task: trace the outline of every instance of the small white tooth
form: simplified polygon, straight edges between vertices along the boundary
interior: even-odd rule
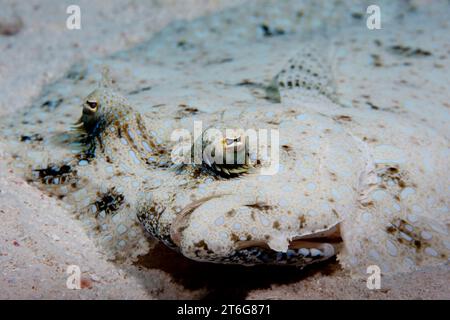
[[[320,250],[313,248],[310,249],[311,255],[312,257],[321,256],[322,256],[322,252]]]
[[[310,252],[309,251],[309,250],[305,248],[302,248],[298,250],[298,253],[304,256],[308,256]]]
[[[326,257],[331,257],[335,255],[336,253],[334,248],[333,245],[326,243],[325,242],[322,246],[323,254]]]

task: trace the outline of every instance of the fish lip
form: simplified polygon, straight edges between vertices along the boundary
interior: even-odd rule
[[[325,245],[330,245],[334,248],[335,252],[339,248],[343,241],[341,234],[340,226],[341,220],[330,227],[329,228],[291,238],[287,247],[287,250],[291,249],[310,248],[319,248]],[[237,242],[237,250],[241,250],[250,247],[257,246],[270,249],[276,251],[270,248],[269,244],[265,241],[258,241],[252,240],[250,241],[241,241]]]

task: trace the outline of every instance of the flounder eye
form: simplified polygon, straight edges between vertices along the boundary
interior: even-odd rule
[[[241,141],[241,137],[239,137],[234,139],[226,138],[225,140],[227,145],[231,145],[236,142],[240,142]]]
[[[87,100],[85,106],[84,110],[91,113],[94,112],[96,112],[98,108],[98,102],[94,101]]]
[[[230,139],[228,138],[226,139],[225,140],[227,146],[228,144],[228,146],[233,144],[235,140],[234,139]]]
[[[241,136],[231,138],[227,137],[219,139],[216,137],[209,137],[208,135],[204,135],[204,139],[202,142],[202,164],[205,169],[217,175],[227,178],[236,177],[249,171],[248,150],[241,143],[243,140]]]
[[[231,145],[234,141],[234,139],[226,139],[226,143],[227,145]]]

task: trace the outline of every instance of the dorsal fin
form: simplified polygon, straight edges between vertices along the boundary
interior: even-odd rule
[[[300,51],[286,63],[282,70],[277,75],[274,80],[279,90],[282,99],[293,99],[297,100],[314,99],[325,97],[333,102],[337,103],[337,99],[335,85],[333,77],[333,69],[325,53],[305,44]]]

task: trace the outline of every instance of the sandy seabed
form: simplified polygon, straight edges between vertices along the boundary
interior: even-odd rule
[[[0,299],[184,299],[232,297],[258,299],[450,299],[450,274],[447,267],[431,268],[412,273],[382,278],[382,290],[368,290],[364,280],[353,280],[341,269],[336,261],[330,261],[304,270],[272,268],[250,268],[196,263],[182,257],[159,244],[155,244],[150,253],[134,266],[124,268],[107,261],[88,238],[81,226],[68,215],[57,203],[12,174],[6,163],[2,145],[0,140],[0,283]],[[241,2],[236,0],[162,1],[78,1],[82,11],[82,30],[69,30],[65,27],[67,6],[72,2],[59,0],[25,1],[0,0],[0,116],[6,116],[30,104],[46,84],[58,78],[76,61],[110,54],[130,47],[148,38],[172,21],[178,19],[190,19]],[[82,272],[82,290],[68,290],[66,286],[68,265],[79,265]]]

